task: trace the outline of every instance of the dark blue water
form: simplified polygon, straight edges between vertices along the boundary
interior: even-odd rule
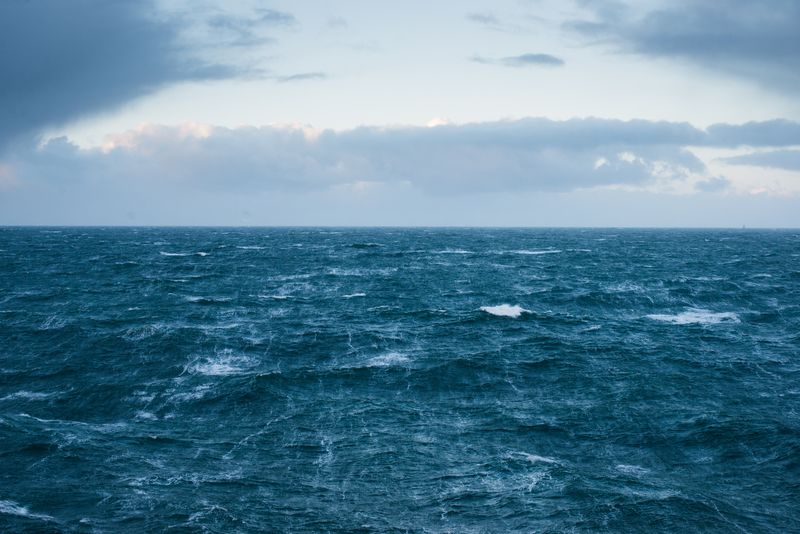
[[[183,229],[0,229],[0,531],[351,532],[800,532],[800,234],[791,231]]]

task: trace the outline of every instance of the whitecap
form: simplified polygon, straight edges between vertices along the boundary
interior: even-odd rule
[[[506,253],[524,255],[540,255],[561,253],[563,250],[553,249],[529,250],[521,249],[523,250],[513,250],[501,252],[502,253]]]
[[[739,316],[733,312],[713,312],[708,310],[691,308],[684,312],[672,315],[664,314],[652,314],[645,316],[650,319],[679,325],[698,324],[741,323]]]
[[[408,363],[412,360],[405,355],[395,352],[391,352],[386,354],[374,357],[365,362],[367,367],[385,367],[403,365]]]
[[[360,297],[366,297],[366,293],[355,293],[351,294],[343,295],[342,298],[348,299]]]
[[[211,253],[207,252],[202,252],[202,251],[200,252],[195,252],[195,256],[196,255],[203,257],[207,256]]]
[[[433,254],[474,254],[475,252],[467,250],[461,249],[443,249],[445,250],[432,251]]]
[[[9,515],[13,515],[35,519],[50,521],[54,519],[52,517],[44,514],[31,513],[28,508],[20,505],[14,501],[6,500],[0,500],[0,513]]]
[[[646,474],[650,471],[643,467],[635,465],[619,464],[614,468],[619,472],[630,475],[639,476]]]
[[[189,254],[187,253],[174,253],[170,252],[160,251],[160,255],[170,257],[182,257],[189,256]]]
[[[262,250],[266,248],[267,247],[252,245],[248,245],[246,246],[239,246],[235,247],[238,249],[247,250]]]
[[[519,318],[524,313],[531,313],[531,311],[523,308],[518,305],[501,304],[496,306],[483,306],[479,309],[491,315],[514,318]]]
[[[209,376],[225,376],[244,373],[249,368],[253,367],[255,363],[252,359],[245,356],[237,355],[233,354],[231,350],[227,349],[210,358],[197,358],[184,369],[193,374],[199,374]]]
[[[393,273],[397,271],[397,268],[383,268],[373,269],[355,268],[351,269],[343,268],[331,268],[327,270],[327,275],[338,276],[352,276],[357,277],[375,275],[381,275],[385,276]]]
[[[212,388],[211,384],[203,384],[193,388],[191,391],[172,395],[168,400],[173,403],[185,402],[202,399],[211,392]]]
[[[258,297],[263,299],[282,300],[286,300],[290,298],[290,296],[288,295],[275,295],[263,294],[259,294]]]
[[[550,457],[546,457],[534,454],[520,452],[515,454],[520,456],[524,459],[531,463],[559,464],[560,462],[556,459]]]
[[[190,369],[194,373],[209,376],[225,376],[239,373],[242,369],[227,363],[210,361],[200,364],[195,365]]]
[[[57,315],[52,315],[47,318],[39,327],[40,330],[57,330],[65,327],[69,323],[66,319]]]
[[[185,300],[192,303],[211,304],[228,302],[232,300],[230,297],[216,297],[194,296],[186,296]]]
[[[32,392],[23,390],[7,395],[4,397],[0,398],[0,401],[13,400],[17,400],[17,399],[34,401],[47,399],[54,395],[50,393]]]

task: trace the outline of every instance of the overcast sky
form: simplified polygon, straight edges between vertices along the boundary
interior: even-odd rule
[[[1,0],[0,5],[0,224],[667,226],[800,227],[800,2],[793,0],[523,0],[407,2],[230,0],[223,2],[188,0]]]

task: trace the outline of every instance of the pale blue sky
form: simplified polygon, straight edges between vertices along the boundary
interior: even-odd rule
[[[0,87],[0,224],[230,224],[646,226],[800,226],[800,5],[792,1],[560,1],[538,0],[409,2],[211,1],[110,2],[97,0],[13,0],[0,4],[0,68],[10,82]]]

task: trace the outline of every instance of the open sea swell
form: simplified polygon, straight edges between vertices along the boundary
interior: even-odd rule
[[[171,531],[242,532],[794,532],[800,531],[800,234],[795,231],[406,229],[350,229],[0,228],[0,531],[67,532]]]

